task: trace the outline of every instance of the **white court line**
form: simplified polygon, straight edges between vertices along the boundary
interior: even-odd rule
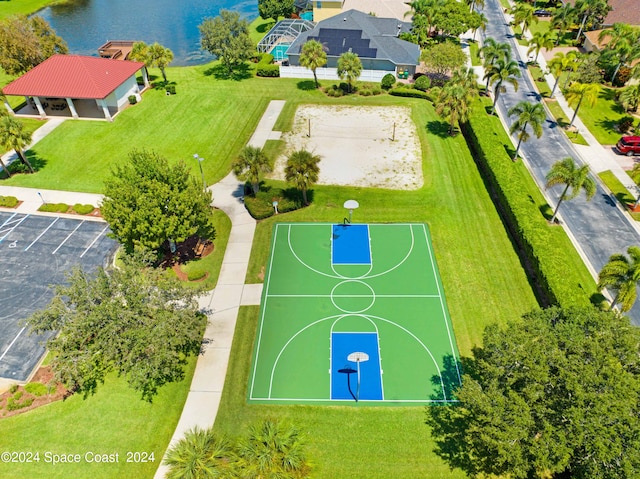
[[[0,243],[15,230],[23,221],[27,219],[30,215],[26,215],[26,216],[17,219],[13,221],[11,221],[11,223],[15,223],[12,227],[8,228],[7,232],[0,239]],[[7,220],[2,226],[9,224],[9,220]],[[12,217],[10,219],[14,217],[12,215]],[[0,231],[1,235],[2,231]]]
[[[329,298],[333,297],[348,298],[369,298],[372,296],[366,294],[360,295],[332,294],[316,294],[318,295],[310,294],[267,294],[267,296],[273,298],[277,297],[292,298]],[[405,295],[391,294],[387,295],[381,294],[375,294],[375,298],[440,298],[440,296],[435,294],[409,294]]]
[[[59,245],[52,253],[53,254],[55,254],[66,242],[82,225],[85,221],[86,220],[82,220],[82,221]]]
[[[28,251],[44,234],[60,219],[60,217],[56,217],[52,223],[30,244],[24,249],[24,251]]]
[[[321,402],[331,404],[336,406],[340,403],[353,404],[353,400],[333,400],[325,398],[276,398],[254,397],[249,398],[254,401],[261,401],[286,402],[284,401],[293,402]],[[368,399],[360,401],[367,404],[368,402],[375,403],[444,403],[449,404],[458,403],[460,400],[450,399],[445,400],[439,399],[395,399],[377,400]]]
[[[108,228],[108,226],[106,226],[96,237],[91,243],[84,251],[80,256],[81,259],[96,242],[103,234]]]
[[[10,349],[14,344],[18,338],[26,328],[27,327],[23,327],[12,341],[7,348],[0,357],[0,361],[2,361],[2,360]]]

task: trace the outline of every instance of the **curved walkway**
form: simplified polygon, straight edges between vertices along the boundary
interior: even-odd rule
[[[230,218],[232,225],[230,236],[216,288],[199,299],[201,310],[206,312],[209,320],[204,336],[201,354],[198,359],[188,396],[179,421],[170,443],[169,447],[181,439],[186,431],[194,427],[209,428],[214,424],[220,402],[225,379],[236,322],[240,306],[260,304],[262,284],[244,284],[254,236],[256,221],[248,214],[243,202],[243,193],[244,183],[239,181],[232,172],[223,180],[209,188],[213,194],[213,205],[226,213]],[[267,140],[279,138],[280,133],[271,131],[285,103],[279,100],[270,102],[249,143],[250,145],[262,147]],[[165,465],[160,464],[154,478],[163,479],[168,469]]]

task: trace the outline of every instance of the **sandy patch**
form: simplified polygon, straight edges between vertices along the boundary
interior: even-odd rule
[[[411,118],[410,108],[401,107],[365,107],[302,105],[296,111],[292,131],[285,133],[282,137],[286,144],[285,154],[276,160],[272,177],[283,180],[287,154],[295,150],[305,149],[321,156],[319,184],[375,187],[410,190],[421,188],[423,184],[421,150],[416,127]],[[309,120],[311,134],[309,138]]]

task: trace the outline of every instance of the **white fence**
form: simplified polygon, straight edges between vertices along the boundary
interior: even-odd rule
[[[280,66],[280,77],[287,78],[313,79],[313,72],[309,69],[299,66]],[[362,70],[362,71],[358,79],[361,81],[376,82],[380,82],[385,75],[389,73],[395,74],[395,71],[375,70]],[[315,70],[319,80],[339,80],[336,68],[319,68]]]

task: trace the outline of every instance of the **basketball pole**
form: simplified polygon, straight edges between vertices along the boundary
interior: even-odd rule
[[[393,126],[392,141],[395,141],[396,123],[394,121]]]
[[[309,117],[308,122],[308,132],[307,137],[311,138],[311,121]]]
[[[356,398],[356,402],[360,401],[359,400],[360,380],[360,358],[358,358],[356,362],[357,366],[357,381]]]

